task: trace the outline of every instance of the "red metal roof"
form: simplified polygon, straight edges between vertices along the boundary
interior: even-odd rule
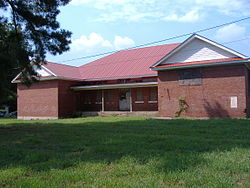
[[[166,44],[168,45],[163,45],[148,47],[129,50],[120,51],[92,62],[79,67],[80,73],[83,79],[98,79],[113,78],[130,77],[145,76],[150,75],[157,76],[157,72],[150,70],[151,65],[158,61],[175,48],[180,44]]]
[[[130,78],[152,76],[157,76],[157,71],[150,70],[150,66],[151,66],[157,62],[170,52],[177,47],[180,43],[174,44],[169,44],[142,48],[127,50],[120,51],[104,57],[84,65],[77,67],[61,64],[48,62],[44,66],[51,71],[58,77],[81,80],[98,80],[113,79]],[[242,60],[242,58],[228,58],[224,59],[219,59],[200,61],[168,64],[157,66],[153,68],[178,67],[189,65],[192,65],[214,63],[224,62],[231,61]]]
[[[133,78],[134,77],[157,76],[157,72],[150,70],[150,66],[158,61],[175,48],[180,44],[178,43],[174,44],[169,44],[142,48],[127,50],[120,51],[110,55],[104,57],[84,65],[77,67],[49,62],[43,66],[47,68],[59,77],[84,80],[101,79],[122,78],[129,77]]]
[[[61,64],[49,62],[47,62],[47,63],[43,65],[52,72],[58,77],[68,78],[75,79],[81,79],[81,75],[80,75],[78,67],[76,67],[68,65]]]
[[[210,60],[198,61],[190,62],[178,63],[174,63],[162,65],[160,65],[153,68],[159,68],[174,67],[179,67],[189,65],[194,65],[207,64],[214,63],[225,62],[234,61],[241,60],[244,58],[225,58],[221,59],[216,59]]]

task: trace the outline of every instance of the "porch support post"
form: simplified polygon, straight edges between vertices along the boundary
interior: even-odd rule
[[[132,89],[130,87],[130,112],[132,112],[133,111],[132,106]]]
[[[102,88],[102,112],[104,112],[104,90]]]

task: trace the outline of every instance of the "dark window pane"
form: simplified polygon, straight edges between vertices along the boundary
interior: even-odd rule
[[[137,88],[136,91],[136,101],[143,101],[143,99],[142,88]]]
[[[107,93],[107,102],[113,102],[113,90],[108,90]]]
[[[150,90],[150,101],[157,101],[157,87],[151,87]]]
[[[181,71],[179,75],[180,79],[179,77],[179,84],[182,85],[201,85],[202,83],[202,76],[200,71],[196,69],[192,70],[189,70]]]
[[[97,92],[96,102],[102,102],[102,92],[103,91],[99,90]]]

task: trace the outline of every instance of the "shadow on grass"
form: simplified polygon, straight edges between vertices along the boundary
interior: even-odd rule
[[[51,121],[21,122],[10,123],[5,126],[0,126],[0,168],[24,166],[35,171],[44,171],[52,169],[64,169],[75,166],[81,162],[89,162],[93,163],[102,162],[107,164],[114,163],[123,158],[131,157],[141,164],[157,161],[156,166],[161,170],[166,172],[181,171],[206,163],[206,161],[202,156],[203,153],[215,151],[226,151],[235,148],[249,148],[250,144],[250,121],[243,119],[224,119],[202,120],[155,120],[151,119],[131,120],[127,118],[98,118],[95,120],[79,119]]]

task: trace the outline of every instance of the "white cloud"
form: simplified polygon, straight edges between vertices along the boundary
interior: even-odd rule
[[[227,15],[233,14],[244,15],[250,15],[249,10],[250,6],[250,2],[247,0],[195,0],[194,2],[198,5],[203,7],[204,8],[210,8],[214,9],[219,12],[223,13]]]
[[[73,0],[69,3],[73,5],[78,5],[92,2],[92,0]]]
[[[167,21],[188,22],[196,22],[202,19],[206,15],[214,14],[217,13],[229,15],[234,15],[241,16],[250,15],[250,4],[249,0],[180,0],[176,1],[168,0],[72,0],[71,5],[87,4],[91,7],[99,11],[99,15],[95,20],[103,22],[112,22],[120,20],[124,20],[130,22],[134,22],[146,20],[163,20]]]
[[[131,38],[127,37],[115,36],[114,43],[115,50],[116,49],[118,50],[134,46],[135,44],[135,43]]]
[[[71,48],[74,51],[83,51],[88,53],[95,52],[103,50],[118,50],[134,46],[136,44],[135,43],[131,38],[127,37],[115,36],[114,41],[112,42],[108,40],[103,38],[100,34],[95,33],[91,33],[89,36],[83,35],[79,38],[72,41]]]
[[[198,12],[199,11],[195,9],[193,10],[192,10],[188,12],[183,15],[178,15],[175,13],[167,16],[163,18],[162,19],[166,21],[171,21],[186,22],[195,22],[199,20],[201,20],[199,19],[203,16]]]
[[[240,39],[245,37],[246,29],[245,27],[241,26],[238,25],[234,23],[235,24],[231,24],[223,27],[217,30],[216,35],[215,33],[215,38],[219,40],[220,41],[224,42],[231,41],[236,39]]]
[[[96,33],[92,33],[88,36],[82,35],[80,38],[73,40],[71,45],[72,49],[72,50],[77,51],[85,50],[86,51],[92,51],[93,49],[100,48],[111,48],[112,46],[112,44],[107,40],[106,40],[100,35]]]

